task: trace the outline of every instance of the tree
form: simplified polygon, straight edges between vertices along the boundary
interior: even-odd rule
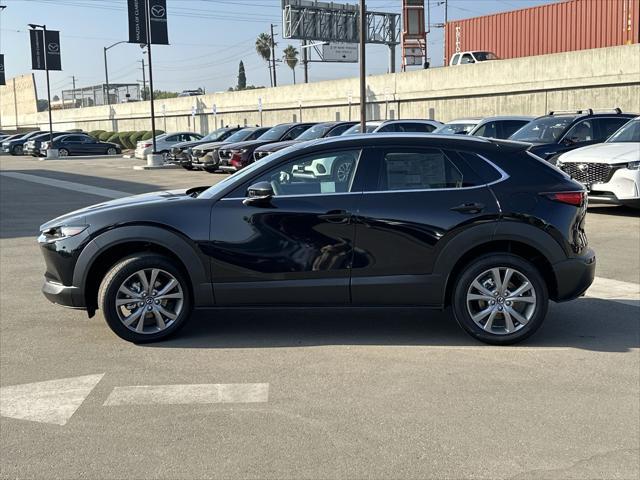
[[[270,63],[271,57],[272,37],[267,33],[262,33],[258,35],[255,45],[256,49],[259,56],[266,61],[268,65],[271,84],[273,87],[273,80]]]
[[[288,45],[283,51],[284,55],[284,60],[287,64],[292,70],[293,74],[293,80],[294,84],[296,83],[295,68],[299,62],[298,57],[299,53],[297,49],[292,45]]]
[[[236,88],[238,90],[242,90],[246,89],[246,79],[245,68],[242,60],[239,63],[238,80]]]

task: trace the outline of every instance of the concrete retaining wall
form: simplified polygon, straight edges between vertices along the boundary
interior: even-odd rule
[[[640,112],[640,44],[522,58],[455,67],[449,67],[367,77],[368,119],[400,118],[433,118],[444,122],[458,117],[517,114],[542,115],[549,110],[620,107],[627,112]],[[207,132],[223,124],[253,125],[262,123],[268,125],[291,121],[315,121],[358,118],[358,79],[346,79],[239,92],[229,92],[156,101],[157,127],[166,131],[187,130]],[[57,129],[81,128],[87,131],[98,129],[121,131],[150,129],[149,102],[124,104],[59,111],[54,111],[54,122]],[[19,126],[47,128],[47,114],[41,113],[20,114],[18,120]],[[258,98],[262,99],[263,113],[258,113]],[[15,123],[15,119],[3,116],[1,120]],[[190,115],[194,105],[198,111],[194,118]],[[211,112],[215,103],[218,113],[215,117]]]
[[[33,74],[28,74],[16,77],[7,80],[6,85],[0,86],[0,130],[15,130],[30,123],[32,124],[37,117],[37,100],[35,80]]]

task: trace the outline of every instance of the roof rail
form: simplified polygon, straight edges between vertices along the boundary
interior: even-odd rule
[[[591,109],[593,108],[578,110],[561,110],[549,111],[548,115],[561,114],[566,113],[587,114],[591,115],[595,112],[608,112],[612,111],[617,114],[621,114],[622,110],[618,107],[610,108]]]

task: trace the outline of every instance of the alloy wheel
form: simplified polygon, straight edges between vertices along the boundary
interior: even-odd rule
[[[140,334],[151,334],[160,332],[170,327],[176,320],[182,311],[184,303],[184,291],[178,280],[171,274],[165,270],[154,268],[148,268],[136,272],[127,278],[119,287],[115,301],[116,312],[122,324],[130,330]]]
[[[69,153],[66,149],[60,149],[58,152],[58,156],[61,157],[66,157],[70,154]]]
[[[483,272],[475,278],[467,290],[466,301],[468,312],[475,324],[487,332],[498,335],[505,335],[514,333],[526,326],[536,313],[536,293],[532,283],[524,274],[514,268],[506,267],[495,267]]]
[[[336,179],[339,183],[343,183],[348,181],[351,168],[352,164],[351,162],[343,162],[339,164],[336,170]]]

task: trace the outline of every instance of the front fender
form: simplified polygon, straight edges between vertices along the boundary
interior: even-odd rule
[[[196,306],[213,306],[213,291],[208,270],[193,244],[179,234],[159,227],[143,225],[141,226],[124,226],[107,231],[97,236],[88,243],[79,256],[74,270],[73,285],[78,287],[84,295],[87,276],[96,260],[107,250],[120,244],[131,242],[146,242],[166,248],[179,258],[184,265],[193,287],[194,302]]]

